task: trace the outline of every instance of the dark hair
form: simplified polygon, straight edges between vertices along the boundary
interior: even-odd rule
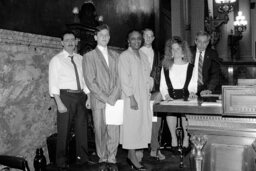
[[[154,31],[153,30],[149,28],[146,28],[142,30],[142,34],[145,34],[145,32],[150,31],[153,33],[154,36]]]
[[[64,37],[66,34],[70,34],[74,35],[75,39],[76,37],[76,36],[74,32],[70,30],[67,30],[63,32],[61,36],[61,40],[63,41]]]
[[[131,34],[135,32],[138,32],[142,37],[142,32],[136,29],[132,29],[128,32],[127,36],[127,40],[129,40]]]
[[[210,38],[211,37],[209,33],[205,31],[200,31],[196,33],[196,35],[195,39],[196,41],[198,37],[201,36],[206,36],[209,40]]]
[[[183,60],[184,61],[191,63],[192,59],[192,55],[189,47],[187,42],[181,39],[181,37],[177,36],[173,36],[172,39],[168,39],[166,42],[165,47],[164,58],[162,64],[165,68],[169,69],[173,64],[174,60],[172,52],[172,45],[176,43],[182,48],[182,51],[184,55]]]
[[[95,31],[95,35],[96,35],[101,31],[105,29],[109,31],[110,33],[110,29],[108,25],[107,24],[104,24],[97,26]]]
[[[142,37],[142,32],[137,29],[130,29],[127,34],[126,37],[126,42],[125,47],[128,48],[129,46],[129,42],[128,42],[130,35],[134,32],[139,32],[137,33],[141,34]]]

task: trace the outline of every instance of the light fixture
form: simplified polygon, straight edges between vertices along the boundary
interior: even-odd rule
[[[234,26],[235,30],[238,34],[242,34],[242,32],[244,32],[246,30],[248,22],[247,21],[245,18],[245,17],[242,13],[242,11],[239,11],[238,14],[238,16],[236,16],[236,20],[234,22]]]
[[[211,35],[211,45],[214,50],[221,36],[220,29],[218,29],[222,26],[220,25],[227,24],[229,20],[228,12],[229,14],[232,10],[233,12],[233,3],[237,1],[235,0],[215,0],[215,2],[217,6],[219,15],[217,14],[213,16],[213,10],[208,12],[212,13],[210,16],[205,19],[205,28],[207,32]],[[221,15],[222,14],[224,15]]]
[[[234,60],[240,59],[239,58],[239,42],[242,38],[243,37],[242,33],[246,30],[247,26],[247,21],[243,15],[241,11],[238,12],[238,17],[237,15],[233,24],[234,26],[234,30],[236,31],[231,30],[231,34],[228,37],[228,43],[230,47],[230,54],[232,62]]]
[[[79,16],[79,8],[78,7],[74,7],[72,11],[72,12],[74,16],[74,23],[79,23],[80,22],[79,18],[78,14]]]
[[[215,0],[215,1],[218,6],[218,12],[222,13],[227,14],[232,11],[233,11],[233,8],[232,3],[236,2],[236,0]]]

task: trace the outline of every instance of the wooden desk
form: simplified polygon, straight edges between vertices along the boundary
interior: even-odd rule
[[[188,131],[191,136],[191,140],[194,145],[191,155],[191,159],[195,159],[195,165],[191,166],[197,171],[251,171],[256,170],[255,160],[256,158],[256,118],[248,117],[224,116],[222,106],[203,106],[199,103],[193,105],[189,104],[178,105],[172,104],[160,104],[154,105],[154,112],[160,112],[179,113],[186,114],[188,121]]]
[[[185,101],[183,104],[176,104],[171,102],[173,101],[171,101],[167,103],[163,103],[155,105],[154,104],[153,110],[156,112],[160,112],[177,113],[184,113],[195,114],[199,114],[208,115],[206,114],[220,115],[223,113],[222,106],[202,106],[202,103],[200,102],[195,103],[191,104],[188,102],[187,106]]]

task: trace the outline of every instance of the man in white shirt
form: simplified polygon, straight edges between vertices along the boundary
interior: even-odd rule
[[[118,67],[117,69],[118,59],[119,55],[115,52],[107,47],[108,43],[110,39],[110,34],[109,27],[104,24],[97,27],[97,30],[94,37],[97,42],[97,47],[93,50],[85,54],[83,58],[83,70],[86,83],[91,93],[90,92],[91,97],[90,98],[94,124],[96,149],[99,160],[99,171],[118,171],[118,168],[116,164],[116,158],[117,150],[119,142],[119,125],[106,125],[105,112],[105,108],[107,103],[113,106],[117,100],[121,98],[121,88],[120,81],[118,75]]]
[[[160,69],[159,67],[159,73],[157,73],[158,65],[157,61],[157,57],[152,47],[152,44],[155,38],[154,35],[153,31],[150,29],[147,28],[143,30],[143,35],[144,43],[140,50],[145,53],[148,58],[149,64],[150,62],[151,73],[151,77],[155,78],[154,79],[154,83],[153,92],[155,91],[159,91],[159,87],[157,85],[158,80],[159,82],[160,72],[161,67]],[[151,149],[150,156],[157,158],[155,159],[164,160],[165,158],[165,157],[161,152],[159,149],[160,145],[159,146],[158,135],[161,124],[161,118],[157,118],[157,122],[153,122],[152,126],[151,145],[150,144]]]
[[[89,106],[89,102],[87,99],[89,92],[84,80],[82,69],[82,56],[74,52],[76,44],[76,41],[74,33],[68,31],[63,34],[62,39],[63,50],[52,58],[49,64],[49,92],[51,97],[54,97],[57,105],[57,132],[56,159],[56,164],[60,170],[65,170],[68,166],[68,160],[67,151],[68,141],[70,137],[71,124],[74,120],[74,126],[76,141],[76,150],[77,164],[81,165],[88,161],[88,157],[87,124],[87,111],[85,105]]]

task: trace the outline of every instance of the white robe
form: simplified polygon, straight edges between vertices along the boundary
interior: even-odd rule
[[[153,86],[153,80],[150,76],[150,70],[149,63],[145,54],[140,51],[140,58],[138,58],[131,48],[129,48],[121,54],[119,60],[119,65],[118,65],[120,80],[121,80],[122,96],[124,100],[124,113],[123,124],[120,130],[120,142],[123,146],[124,149],[134,149],[147,148],[149,143],[151,139],[152,119],[152,114],[150,111],[150,90]],[[131,109],[129,96],[134,95],[135,98],[138,104],[138,110]]]

